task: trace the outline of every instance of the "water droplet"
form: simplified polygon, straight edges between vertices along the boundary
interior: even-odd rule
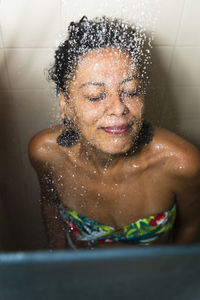
[[[136,164],[133,164],[132,166],[133,168],[137,168],[140,167]]]

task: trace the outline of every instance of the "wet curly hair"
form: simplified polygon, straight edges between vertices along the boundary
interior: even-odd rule
[[[143,43],[136,33],[135,29],[128,24],[116,18],[110,19],[104,16],[89,21],[86,16],[83,16],[79,22],[71,22],[68,28],[68,37],[58,48],[55,52],[55,61],[53,66],[49,70],[49,79],[55,82],[57,89],[57,93],[64,92],[68,98],[68,84],[72,79],[78,63],[79,58],[93,49],[111,47],[115,47],[125,51],[131,55],[139,68],[140,68],[141,58],[141,44]]]

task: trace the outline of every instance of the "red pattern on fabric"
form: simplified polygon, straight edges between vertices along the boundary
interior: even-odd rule
[[[66,219],[66,224],[69,228],[69,230],[75,232],[73,233],[77,233],[81,234],[81,231],[76,227],[75,226],[71,221],[67,220]]]
[[[151,220],[150,223],[150,225],[154,226],[158,225],[157,224],[156,220]]]
[[[159,221],[165,218],[165,215],[161,213],[159,214],[157,214],[154,216],[157,221]]]
[[[113,243],[114,241],[114,240],[107,238],[105,239],[99,239],[98,242],[103,243]]]

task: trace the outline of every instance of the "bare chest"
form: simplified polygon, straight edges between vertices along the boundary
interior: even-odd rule
[[[170,185],[163,174],[159,170],[149,169],[144,171],[126,172],[117,172],[114,174],[105,173],[100,175],[94,170],[85,170],[77,168],[72,168],[68,167],[59,174],[57,172],[56,177],[60,179],[55,181],[56,187],[60,196],[60,200],[64,203],[65,206],[71,210],[75,210],[79,213],[90,218],[105,224],[113,226],[122,226],[135,221],[141,218],[146,217],[167,210],[173,201],[173,194],[169,188]]]

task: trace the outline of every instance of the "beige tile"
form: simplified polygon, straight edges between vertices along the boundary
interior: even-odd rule
[[[180,120],[177,125],[177,134],[178,134],[193,144],[200,150],[200,141],[199,132],[200,124],[200,120],[188,120],[182,119],[184,120]]]
[[[0,27],[0,48],[3,48],[3,41],[2,36],[1,25]]]
[[[13,100],[13,104],[15,112],[15,121],[18,127],[18,132],[20,144],[22,149],[22,154],[27,153],[27,146],[29,141],[34,134],[43,129],[52,126],[58,122],[59,114],[59,102],[53,91],[43,90],[15,90],[12,92]]]
[[[152,85],[157,86],[165,86],[167,83],[167,78],[169,71],[171,61],[172,57],[172,53],[173,49],[172,47],[154,47],[152,50],[152,60],[151,71],[150,80]]]
[[[6,186],[4,183],[0,182],[0,229],[1,247],[1,251],[8,252],[6,251],[11,251],[13,247],[12,246],[13,243],[11,242],[13,241],[11,232],[9,224],[8,211],[7,207],[6,190]]]
[[[157,21],[155,29],[155,44],[158,45],[172,45],[175,43],[177,34],[179,28],[180,18],[181,18],[184,4],[184,0],[175,0],[177,1],[171,0],[160,0],[159,3],[159,8],[160,12],[158,13],[157,14]]]
[[[12,95],[10,91],[6,90],[0,90],[0,122],[1,126],[0,127],[0,131],[3,127],[3,124],[6,123],[8,124],[13,123],[12,116],[13,115],[12,110]]]
[[[170,83],[173,85],[181,85],[185,86],[192,85],[200,85],[200,47],[176,47],[174,53],[172,60],[172,67],[169,76]]]
[[[162,120],[161,123],[161,127],[166,128],[171,131],[175,133],[194,145],[200,150],[200,140],[199,135],[200,121],[198,120],[187,120],[183,119],[181,120],[172,119],[168,120]]]
[[[0,92],[0,127],[1,145],[0,150],[5,151],[5,153],[15,153],[15,149],[16,149],[20,152],[19,142],[18,135],[18,130],[15,117],[15,112],[12,94],[10,91],[6,91],[2,90]]]
[[[32,178],[28,177],[24,170],[22,165],[18,170],[18,171],[13,174],[15,177],[13,182],[7,181],[6,187],[6,195],[7,215],[9,222],[13,242],[14,251],[24,251],[32,249],[38,249],[43,247],[44,243],[44,228],[42,225],[42,221],[39,204],[39,198],[30,198],[31,190],[32,188],[33,192],[32,196],[35,195],[33,186],[29,184]],[[30,189],[28,192],[28,188]]]
[[[164,88],[158,87],[154,87],[150,86],[145,97],[145,119],[151,122],[156,125],[160,125],[161,115],[161,113],[163,109],[163,102],[164,92]]]
[[[13,96],[13,92],[4,91],[0,91],[0,138],[1,142],[0,151],[0,166],[1,164],[0,180],[1,188],[3,185],[3,198],[5,202],[6,213],[9,226],[11,228],[11,232],[14,250],[33,249],[42,248],[44,244],[44,229],[42,224],[39,206],[39,195],[38,184],[35,175],[32,171],[27,157],[27,153],[24,153],[24,141],[27,137],[26,126],[32,127],[27,121],[28,118],[33,123],[32,113],[36,117],[36,113],[33,108],[34,105],[29,105],[31,110],[28,110],[27,106],[24,108],[23,104],[31,94],[22,97],[22,91],[18,96],[18,100],[24,100],[16,102],[17,98]],[[41,104],[44,97],[44,91],[41,97],[37,94],[33,100]],[[24,132],[22,129],[24,120],[26,121],[24,124]],[[40,115],[41,117],[47,118],[44,112],[44,116]],[[27,115],[29,111],[30,116]]]
[[[174,119],[181,120],[200,120],[200,87],[171,87],[171,91],[167,90],[165,97],[165,102],[164,109],[163,113],[166,118],[171,119],[176,118]]]
[[[57,43],[58,38],[60,31],[60,1],[50,0],[42,0],[44,1],[36,0],[32,1],[20,0],[6,0],[1,3],[1,17],[2,31],[5,47],[54,47]]]
[[[12,175],[14,170],[18,170],[21,163],[21,148],[19,140],[19,135],[18,128],[15,117],[15,111],[12,97],[11,92],[4,91],[0,91],[0,136],[1,144],[0,148],[1,170],[3,169],[4,171],[0,173],[4,177],[7,173],[7,177]]]
[[[161,115],[161,125],[176,133],[195,145],[196,146],[200,147],[199,129],[200,127],[200,100],[199,102],[200,88],[198,87],[171,87],[166,93],[164,99],[165,105],[163,111]]]
[[[6,66],[5,53],[3,49],[0,49],[0,89],[5,89],[9,88],[9,84],[7,68]]]
[[[15,89],[16,88],[50,88],[50,84],[47,80],[47,74],[45,74],[45,69],[46,71],[54,60],[54,49],[11,49],[6,51],[9,78],[10,78],[11,87]]]
[[[200,8],[200,2],[197,0],[186,0],[184,9],[183,16],[178,37],[177,41],[177,45],[199,45],[200,47],[200,33],[199,35],[200,29],[200,20],[199,16]]]

